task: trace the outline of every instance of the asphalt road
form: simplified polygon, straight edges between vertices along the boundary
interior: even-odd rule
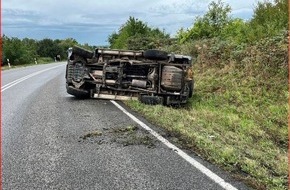
[[[54,63],[46,65],[39,65],[31,67],[2,71],[2,165],[3,189],[105,189],[215,189],[224,189],[211,178],[202,173],[174,151],[163,144],[136,123],[109,101],[92,99],[84,100],[79,100],[67,94],[65,88],[65,63]],[[228,183],[239,189],[248,189],[242,183],[234,180],[222,171],[192,154],[189,155],[217,174]],[[163,134],[161,130],[153,126],[141,117],[136,116],[149,126]]]

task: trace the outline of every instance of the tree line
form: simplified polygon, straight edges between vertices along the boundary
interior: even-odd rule
[[[255,4],[253,17],[248,21],[238,18],[233,18],[231,15],[232,8],[221,0],[217,1],[212,1],[208,7],[208,11],[202,16],[194,17],[192,26],[186,29],[182,28],[178,31],[174,38],[170,38],[169,34],[157,28],[150,27],[145,23],[133,17],[130,17],[127,22],[120,27],[118,31],[111,34],[108,39],[109,43],[112,48],[137,49],[160,48],[168,46],[184,44],[196,40],[218,38],[222,40],[227,40],[237,44],[248,43],[253,43],[265,38],[275,36],[287,31],[288,27],[288,0],[274,0],[274,2],[268,0],[260,1]]]
[[[209,4],[208,11],[204,16],[195,18],[193,26],[187,29],[180,29],[177,35],[179,42],[183,43],[190,40],[194,40],[201,39],[218,37],[224,40],[228,40],[239,43],[252,43],[260,40],[267,37],[271,37],[279,34],[284,31],[288,30],[288,4],[287,0],[275,0],[273,4],[272,2],[267,0],[263,2],[258,2],[254,9],[254,13],[252,19],[248,21],[245,21],[239,18],[232,18],[230,15],[232,10],[230,6],[226,4],[219,0],[218,2],[214,2],[214,1]]]
[[[36,61],[48,61],[61,60],[66,59],[67,55],[67,49],[72,46],[76,45],[84,47],[88,49],[92,49],[95,48],[86,44],[79,44],[76,40],[72,38],[68,38],[63,40],[57,39],[54,40],[47,38],[41,40],[37,40],[28,38],[20,39],[16,37],[10,37],[3,35],[1,39],[3,44],[2,64],[7,65],[8,61],[13,65],[25,64],[34,63],[36,59]]]

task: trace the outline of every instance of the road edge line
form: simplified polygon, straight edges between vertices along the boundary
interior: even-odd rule
[[[114,105],[129,117],[135,122],[145,129],[147,131],[150,133],[165,145],[169,148],[173,149],[175,153],[176,153],[193,166],[212,180],[223,188],[227,190],[237,190],[237,188],[236,188],[229,183],[226,182],[226,181],[210,170],[193,158],[191,157],[183,151],[171,143],[152,129],[129,112],[114,100],[110,100]]]

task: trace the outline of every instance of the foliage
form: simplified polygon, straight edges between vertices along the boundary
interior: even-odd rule
[[[209,160],[235,173],[256,189],[287,189],[287,153],[288,133],[287,129],[288,93],[288,30],[288,5],[286,0],[275,0],[273,4],[269,1],[259,2],[255,8],[253,18],[249,21],[229,17],[230,9],[220,1],[212,4],[221,8],[219,13],[224,13],[220,20],[221,24],[215,26],[213,17],[218,14],[207,13],[201,17],[196,18],[192,27],[188,29],[181,28],[177,35],[178,42],[162,48],[167,51],[189,55],[193,57],[195,77],[195,94],[187,106],[178,110],[161,106],[149,106],[136,102],[127,102],[131,107],[145,115],[150,120],[166,129],[172,134],[183,140],[184,145],[192,149]],[[213,6],[209,6],[209,12],[215,12]]]
[[[264,0],[264,2],[258,2],[254,10],[254,14],[253,17],[250,22],[250,27],[256,29],[254,32],[255,32],[255,38],[260,39],[264,37],[269,37],[275,35],[276,35],[282,30],[287,30],[288,28],[288,0],[274,0],[274,2],[268,0]]]
[[[233,19],[231,19],[221,30],[221,32],[219,36],[218,37],[224,40],[227,40],[235,43],[236,44],[246,43],[250,42],[248,38],[246,36],[248,35],[249,25],[247,22],[241,19],[237,18]]]
[[[129,18],[126,23],[121,26],[118,32],[119,33],[112,33],[108,38],[109,43],[111,48],[124,49],[146,49],[151,48],[151,49],[160,47],[160,46],[168,44],[169,36],[169,35],[157,28],[151,28],[145,23],[133,17],[129,17]]]
[[[58,46],[60,46],[62,50],[61,58],[62,57],[64,58],[67,57],[66,51],[67,53],[68,48],[72,47],[76,45],[78,45],[78,43],[75,39],[71,38],[67,38],[63,40],[60,40],[59,44],[58,42]]]
[[[38,43],[37,48],[37,52],[39,56],[44,57],[51,57],[53,58],[57,56],[58,55],[64,55],[63,49],[62,49],[58,43],[59,41],[46,38],[47,39],[40,40]]]
[[[190,148],[212,162],[213,162],[232,172],[256,189],[287,189],[287,154],[288,132],[287,128],[288,92],[288,50],[287,33],[285,32],[276,36],[270,37],[251,44],[244,43],[238,46],[233,42],[218,38],[204,39],[186,43],[179,46],[180,53],[192,56],[194,61],[193,67],[195,83],[195,95],[186,106],[178,109],[161,106],[150,106],[135,102],[128,103],[133,109],[142,113],[150,120],[168,130],[171,134],[182,140],[184,146]]]
[[[16,38],[8,38],[7,36],[3,36],[3,58],[4,64],[7,64],[7,59],[9,59],[9,62],[14,64],[16,65],[21,64],[25,64],[33,62],[35,57],[36,57],[36,53],[35,49],[33,49],[35,46],[35,41],[31,40],[30,40],[26,38],[21,41],[20,39]]]
[[[40,59],[39,57],[37,61],[39,65],[40,64],[50,63],[54,61],[54,59],[50,57],[40,57]]]
[[[194,22],[194,24],[190,29],[186,30],[182,29],[178,32],[177,36],[180,42],[183,43],[188,40],[200,39],[205,38],[210,38],[220,36],[225,26],[230,23],[231,19],[229,15],[229,14],[231,10],[230,6],[225,4],[220,0],[217,2],[212,1],[209,5],[208,7],[208,11],[205,15],[201,17],[197,17]]]
[[[113,33],[111,36],[110,35],[108,40],[111,45],[111,48],[125,49],[127,44],[127,39],[130,37],[140,34],[145,36],[148,32],[149,29],[147,25],[141,21],[133,17],[129,17],[128,21],[123,25],[120,28],[118,33]]]
[[[228,15],[231,13],[231,8],[220,0],[217,2],[210,2],[207,13],[201,17],[196,17],[193,26],[188,29],[181,28],[177,33],[177,37],[181,45],[182,44],[188,42],[186,41],[194,40],[219,37],[218,38],[235,42],[236,44],[243,43],[254,43],[262,38],[274,36],[288,29],[288,0],[275,0],[273,4],[270,0],[265,0],[264,2],[258,1],[256,6],[254,12],[253,18],[249,21],[244,21],[238,18],[232,18]]]
[[[59,55],[61,59],[66,59],[67,55],[67,49],[72,46],[77,45],[84,47],[88,49],[95,49],[87,44],[82,45],[78,43],[75,39],[69,38],[62,40],[58,39],[54,40],[46,38],[39,41],[32,39],[27,38],[21,39],[14,37],[10,38],[5,35],[1,38],[3,42],[3,50],[2,63],[7,66],[7,58],[12,65],[27,64],[34,63],[36,57],[39,63],[44,63],[48,61],[54,61],[56,56]]]

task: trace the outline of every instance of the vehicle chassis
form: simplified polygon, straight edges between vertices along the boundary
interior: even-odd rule
[[[141,102],[149,104],[163,104],[167,105],[182,104],[186,103],[188,99],[192,96],[193,92],[192,60],[190,56],[170,54],[163,51],[157,50],[136,51],[130,50],[95,49],[95,51],[89,51],[79,47],[75,46],[68,49],[68,60],[66,70],[66,87],[68,93],[79,98],[95,98],[117,100],[128,100],[139,99]]]

